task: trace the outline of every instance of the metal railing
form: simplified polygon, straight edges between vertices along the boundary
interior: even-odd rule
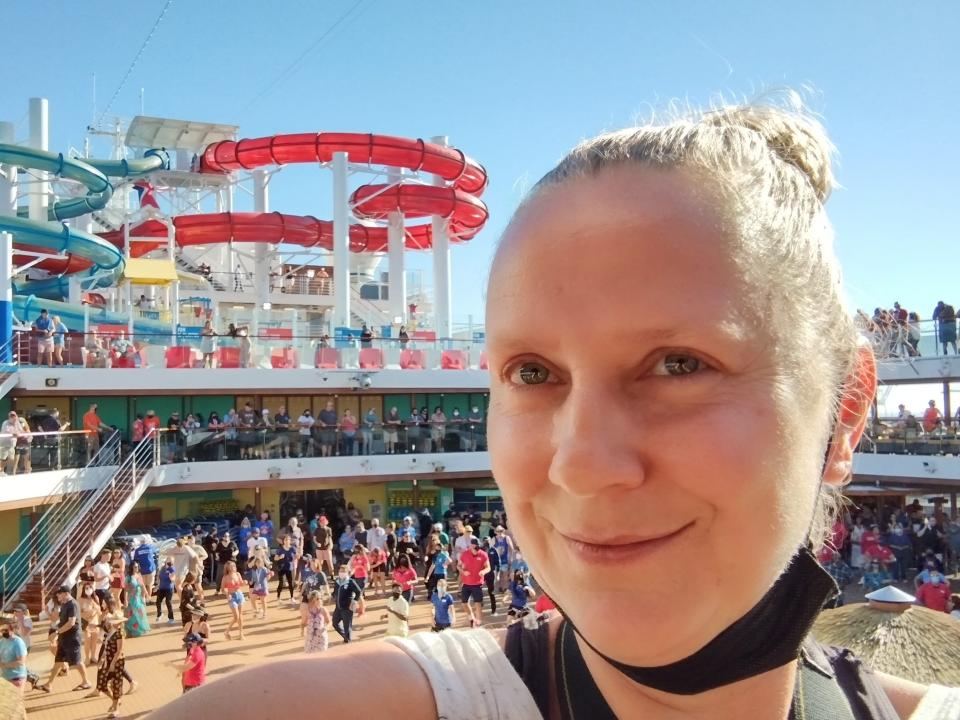
[[[425,421],[412,422],[408,420],[387,426],[378,421],[371,426],[359,424],[353,429],[346,430],[340,425],[306,428],[301,432],[294,418],[289,429],[279,429],[275,427],[247,427],[235,425],[192,429],[188,432],[167,432],[161,437],[160,463],[185,462],[214,462],[231,460],[368,456],[412,453],[423,454],[485,451],[487,447],[485,422],[450,418],[444,423]]]
[[[86,466],[67,477],[40,504],[48,508],[0,567],[0,584],[3,596],[2,608],[6,610],[35,577],[41,577],[44,596],[49,589],[69,580],[88,554],[92,552],[109,522],[158,460],[158,445],[152,432],[125,457],[121,458],[120,434],[115,431]],[[89,475],[102,474],[106,477],[90,488],[86,482]]]

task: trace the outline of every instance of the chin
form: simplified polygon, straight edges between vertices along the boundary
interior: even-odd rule
[[[692,577],[673,584],[663,584],[653,589],[650,580],[638,582],[632,590],[608,590],[600,588],[585,593],[582,588],[562,588],[560,592],[572,600],[562,604],[564,612],[568,614],[578,630],[588,642],[609,657],[628,664],[640,666],[661,666],[680,660],[699,650],[724,628],[712,628],[711,618],[716,616],[716,610],[698,589],[706,586],[702,578],[695,581]]]

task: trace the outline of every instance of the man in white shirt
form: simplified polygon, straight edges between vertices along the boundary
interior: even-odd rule
[[[252,529],[250,537],[246,540],[247,546],[247,560],[252,562],[259,552],[265,553],[261,556],[265,558],[269,548],[269,544],[266,538],[261,536],[260,529],[256,527]]]
[[[385,549],[387,533],[380,525],[378,517],[371,520],[371,526],[367,533],[367,537],[368,549],[372,550],[377,549]]]
[[[388,613],[380,617],[387,620],[387,628],[386,632],[387,636],[407,637],[409,633],[409,603],[403,596],[401,592],[401,586],[395,582],[392,586],[392,591],[391,596],[387,599],[385,608]]]
[[[110,596],[109,590],[112,570],[110,562],[111,555],[109,550],[105,550],[101,552],[100,561],[93,566],[94,578],[94,590],[97,597],[101,603],[105,606]]]
[[[300,457],[313,456],[312,429],[316,421],[309,410],[304,410],[303,414],[299,417],[297,422],[298,428],[298,434],[300,443],[299,454]]]

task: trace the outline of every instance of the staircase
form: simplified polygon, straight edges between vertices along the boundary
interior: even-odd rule
[[[182,255],[178,253],[175,258],[175,263],[178,268],[185,271],[199,276],[204,277],[198,266],[185,259]],[[213,277],[206,279],[207,283],[215,290],[221,292],[227,292],[227,287]]]
[[[152,471],[159,463],[159,450],[153,430],[125,457],[121,458],[120,436],[116,431],[85,467],[71,474],[40,504],[48,508],[0,567],[1,608],[6,612],[14,602],[25,602],[34,613],[42,608],[46,598],[62,584],[72,584],[85,558],[101,549],[121,524],[153,479]]]
[[[351,310],[351,320],[358,327],[365,324],[372,328],[378,328],[382,326],[392,326],[393,318],[388,311],[382,309],[370,300],[362,297],[360,292],[356,287],[351,286],[350,306]]]

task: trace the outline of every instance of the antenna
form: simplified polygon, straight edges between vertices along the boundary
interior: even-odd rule
[[[140,103],[140,115],[144,115],[144,103],[145,89],[141,86],[139,95]]]

